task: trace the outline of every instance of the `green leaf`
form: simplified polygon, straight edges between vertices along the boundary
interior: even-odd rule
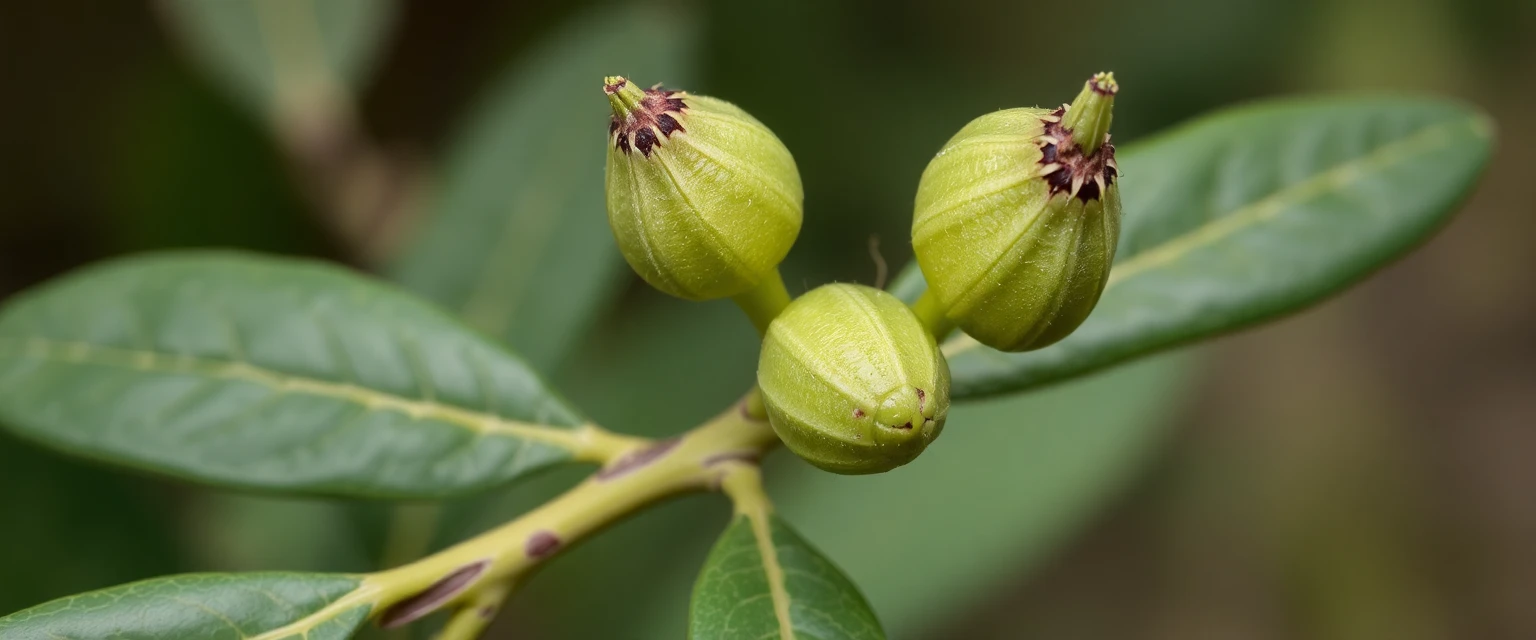
[[[648,7],[591,13],[563,28],[507,72],[461,134],[448,160],[445,179],[425,231],[391,270],[392,277],[407,287],[459,312],[472,326],[505,339],[541,371],[552,372],[587,330],[626,272],[609,230],[605,211],[603,174],[608,105],[601,92],[601,77],[621,72],[646,82],[685,86],[692,75],[687,53],[694,38],[688,21],[670,10]]]
[[[1097,309],[1078,330],[1062,342],[1036,352],[1009,354],[992,351],[961,335],[945,343],[952,370],[954,397],[977,397],[1023,390],[1100,369],[1135,357],[1262,322],[1315,303],[1408,252],[1445,222],[1476,182],[1489,157],[1493,127],[1484,115],[1456,103],[1431,99],[1352,97],[1267,102],[1215,114],[1128,148],[1120,157],[1124,221],[1117,262]],[[905,273],[899,281],[909,287],[915,275]]]
[[[486,488],[581,454],[580,417],[519,360],[423,302],[343,269],[315,262],[213,252],[185,252],[127,258],[88,268],[13,299],[0,313],[0,419],[20,435],[66,452],[203,482],[250,489],[358,497],[439,497]]]
[[[245,574],[194,574],[159,578],[62,598],[0,618],[0,636],[9,640],[45,640],[103,638],[118,640],[341,640],[350,637],[366,619],[372,606],[358,595],[361,577],[338,574],[286,573],[253,573]]]
[[[792,638],[824,640],[856,639],[883,640],[886,636],[859,590],[837,568],[776,516],[737,515],[714,546],[695,585],[690,611],[689,638],[697,640],[744,638]]]
[[[168,24],[210,74],[250,110],[265,117],[283,92],[314,91],[316,82],[335,82],[352,89],[364,82],[397,12],[397,4],[391,0],[163,0],[160,6]]]

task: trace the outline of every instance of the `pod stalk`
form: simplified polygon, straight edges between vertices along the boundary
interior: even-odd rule
[[[753,288],[743,293],[732,297],[733,301],[744,311],[758,331],[760,336],[766,335],[769,326],[792,301],[779,271],[776,267],[772,272]]]
[[[645,95],[644,91],[622,76],[610,76],[604,78],[604,91],[609,100],[615,116],[622,120],[627,119],[631,113],[641,108]]]
[[[933,336],[936,342],[942,342],[956,327],[956,323],[948,317],[946,307],[931,289],[925,289],[918,299],[910,306],[923,325]]]

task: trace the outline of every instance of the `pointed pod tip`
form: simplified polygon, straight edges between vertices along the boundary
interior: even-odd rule
[[[1087,85],[1092,91],[1101,95],[1115,95],[1119,88],[1114,76],[1113,72],[1101,72],[1096,74],[1088,80]]]
[[[1072,138],[1072,142],[1081,148],[1085,156],[1092,157],[1098,153],[1101,145],[1107,144],[1113,106],[1119,87],[1112,73],[1102,72],[1091,77],[1075,99],[1065,108],[1060,125]]]
[[[640,108],[646,93],[623,76],[605,76],[604,81],[604,92],[610,103],[615,117],[621,120],[627,119],[631,113]]]

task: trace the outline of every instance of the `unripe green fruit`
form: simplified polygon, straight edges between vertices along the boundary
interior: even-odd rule
[[[930,288],[950,320],[982,344],[1007,352],[1042,348],[1071,334],[1093,310],[1107,281],[1119,237],[1121,209],[1114,152],[1108,134],[1113,99],[1118,87],[1109,73],[1093,77],[1073,103],[1054,110],[1022,108],[994,112],[973,120],[949,141],[924,171],[916,199],[913,226],[913,250]]]
[[[889,293],[860,285],[836,284],[819,287],[792,302],[770,325],[763,342],[757,378],[773,429],[788,448],[817,467],[840,474],[882,473],[913,460],[940,434],[949,408],[949,368],[934,339],[909,308]]]
[[[625,260],[653,287],[683,299],[704,300],[733,296],[750,290],[774,272],[796,239],[802,220],[803,190],[793,157],[767,127],[734,105],[708,97],[658,89],[643,90],[621,77],[605,78],[605,90],[613,108],[606,165],[607,210],[610,224]]]

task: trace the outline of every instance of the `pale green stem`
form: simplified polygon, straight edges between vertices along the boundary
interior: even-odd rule
[[[442,504],[438,503],[422,504],[400,504],[389,508],[390,516],[379,566],[384,567],[400,566],[421,558],[430,551],[437,532],[437,526],[442,514]],[[386,638],[394,640],[405,640],[412,637],[411,629],[401,627],[383,632]],[[471,639],[475,636],[465,636]]]
[[[910,306],[922,323],[934,337],[936,341],[941,342],[955,329],[955,323],[947,315],[947,309],[930,288],[928,289]]]
[[[512,581],[499,581],[488,585],[467,598],[465,603],[455,610],[434,640],[477,640],[493,621],[513,587]],[[401,631],[409,632],[409,629],[402,627]]]
[[[468,640],[490,623],[498,604],[536,567],[589,535],[658,500],[685,493],[729,487],[739,510],[766,514],[767,500],[757,487],[757,460],[780,443],[777,437],[753,406],[761,406],[755,391],[720,415],[676,439],[658,456],[635,458],[640,450],[663,445],[638,439],[606,456],[602,471],[556,498],[495,529],[411,563],[393,569],[365,575],[359,588],[300,620],[255,636],[250,640],[282,640],[307,634],[359,606],[368,606],[375,618],[457,571],[476,566],[482,567],[477,578],[458,594],[435,608],[455,611],[440,640]]]
[[[786,287],[779,271],[775,268],[766,278],[751,290],[733,297],[733,301],[746,313],[761,335],[765,335],[771,322],[788,306],[791,300]]]

